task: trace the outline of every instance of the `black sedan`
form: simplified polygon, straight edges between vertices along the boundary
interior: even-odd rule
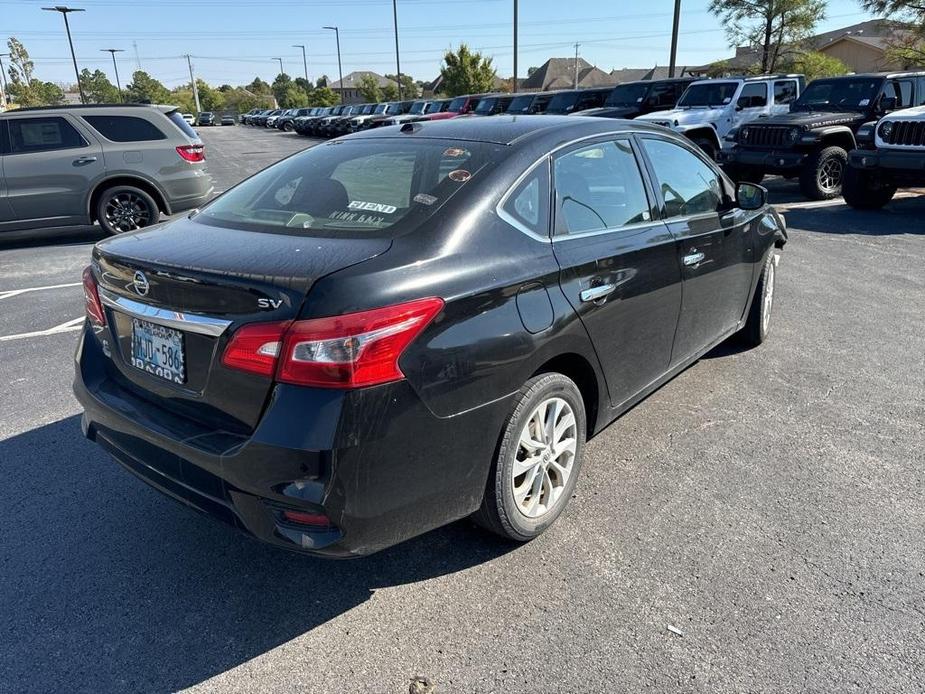
[[[500,117],[423,123],[373,130],[321,144],[265,169],[187,217],[97,243],[84,277],[87,317],[77,349],[75,391],[84,408],[83,431],[132,473],[171,497],[278,547],[333,556],[364,555],[467,515],[511,541],[528,541],[550,526],[573,495],[585,441],[720,342],[735,335],[751,346],[765,341],[770,325],[778,251],[787,239],[784,222],[755,184],[734,185],[694,145],[662,128],[620,120]]]
[[[202,112],[198,114],[197,123],[198,126],[215,126],[215,117],[214,113],[210,112]]]

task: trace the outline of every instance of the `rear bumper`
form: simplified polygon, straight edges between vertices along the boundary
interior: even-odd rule
[[[731,149],[718,151],[717,160],[722,164],[731,164],[759,168],[768,173],[783,172],[799,168],[803,165],[808,155],[804,152],[791,150],[752,150],[736,146]]]
[[[285,549],[336,557],[363,556],[472,513],[481,501],[497,440],[484,432],[499,431],[510,406],[507,398],[446,419],[433,416],[406,381],[353,392],[276,385],[258,427],[249,435],[198,428],[195,424],[127,392],[106,376],[105,357],[89,326],[85,326],[76,357],[75,393],[85,411],[81,422],[85,435],[109,452],[117,462],[158,490],[192,508],[212,516],[260,540]],[[284,509],[326,514],[333,527],[322,529],[296,525],[282,519]]]
[[[893,180],[901,183],[917,185],[925,184],[925,150],[915,151],[898,151],[882,149],[878,150],[852,150],[849,154],[849,165],[855,168],[870,171],[877,171]]]

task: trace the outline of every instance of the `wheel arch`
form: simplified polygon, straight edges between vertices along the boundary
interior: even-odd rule
[[[531,378],[544,373],[559,373],[571,379],[576,385],[581,393],[586,413],[586,436],[589,440],[596,433],[599,424],[604,424],[600,421],[601,397],[606,390],[602,390],[598,380],[598,376],[590,362],[583,356],[575,352],[566,352],[550,358],[541,365],[531,374]]]
[[[823,148],[831,146],[837,146],[849,151],[856,147],[856,143],[854,134],[851,129],[842,126],[824,129],[820,134],[820,147]]]
[[[142,177],[127,175],[117,175],[105,179],[97,183],[93,189],[88,199],[87,206],[88,215],[91,221],[97,221],[96,207],[103,192],[110,188],[120,186],[130,186],[138,188],[149,194],[154,200],[161,212],[168,215],[171,213],[164,195],[156,185]]]

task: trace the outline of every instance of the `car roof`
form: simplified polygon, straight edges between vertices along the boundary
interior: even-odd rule
[[[179,110],[179,107],[171,105],[147,104],[125,103],[108,103],[106,104],[80,104],[49,106],[44,106],[22,107],[3,112],[9,114],[24,112],[59,111],[64,111],[71,112],[85,110],[112,109],[136,109],[141,108],[156,109],[163,113],[168,113]]]
[[[908,71],[878,72],[856,73],[852,74],[821,77],[812,81],[830,80],[834,79],[867,78],[882,78],[891,79],[903,77],[910,77],[925,76],[925,71],[921,70],[912,70]]]
[[[496,144],[511,145],[522,139],[541,134],[557,135],[592,136],[597,133],[613,132],[615,128],[627,131],[665,133],[664,128],[638,121],[611,119],[578,119],[567,116],[539,115],[524,116],[512,115],[499,115],[489,118],[465,118],[418,122],[366,131],[347,136],[352,139],[400,138],[407,137],[477,141]]]

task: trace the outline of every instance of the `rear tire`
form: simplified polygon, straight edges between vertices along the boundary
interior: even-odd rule
[[[136,187],[123,185],[105,189],[100,196],[96,205],[96,218],[105,232],[111,235],[115,235],[139,229],[155,224],[159,221],[160,211],[154,199],[145,191]]]
[[[573,492],[580,469],[586,429],[586,416],[581,393],[573,381],[560,373],[545,373],[530,379],[517,394],[514,409],[505,426],[495,459],[492,465],[481,506],[472,519],[483,527],[505,538],[520,542],[529,541],[544,532],[561,514]]]
[[[742,341],[748,346],[753,347],[760,345],[766,340],[769,331],[773,305],[776,271],[776,266],[774,260],[776,249],[772,249],[768,256],[757,284],[747,320],[741,332]]]
[[[710,159],[714,161],[716,160],[717,149],[715,144],[710,139],[703,137],[696,137],[692,139],[693,143],[709,156]]]
[[[825,200],[832,199],[841,195],[843,178],[848,158],[846,150],[837,146],[829,146],[811,154],[800,173],[799,181],[801,190],[806,197],[813,200]]]
[[[289,122],[288,122],[284,124],[283,129],[284,132],[291,132],[294,130],[294,126]]]
[[[849,166],[845,173],[843,188],[843,196],[847,204],[853,208],[863,210],[871,210],[880,209],[890,202],[896,191],[896,186],[885,183],[879,175],[872,172],[859,169]]]

